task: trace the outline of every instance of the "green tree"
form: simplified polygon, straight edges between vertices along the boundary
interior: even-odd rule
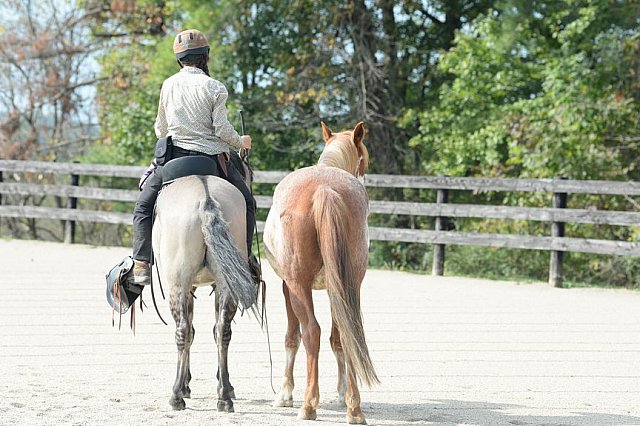
[[[401,173],[415,164],[407,143],[413,129],[411,124],[400,127],[400,119],[410,107],[420,111],[429,98],[431,90],[442,82],[442,75],[433,72],[440,50],[451,47],[455,31],[486,10],[494,2],[486,0],[371,2],[361,0],[338,3],[326,0],[308,1],[283,0],[267,2],[219,0],[205,3],[194,1],[147,1],[134,3],[126,17],[111,9],[101,26],[123,29],[132,42],[114,50],[103,59],[104,70],[121,76],[122,88],[103,90],[102,119],[113,142],[125,149],[128,158],[136,162],[147,149],[134,149],[148,139],[159,83],[176,69],[170,54],[170,42],[177,29],[196,27],[207,33],[212,45],[210,69],[214,77],[225,83],[231,92],[229,104],[232,120],[238,107],[247,111],[250,132],[256,141],[254,160],[259,167],[275,169],[292,169],[315,162],[321,144],[319,121],[324,119],[335,128],[348,127],[363,119],[369,131],[367,141],[373,161],[373,170],[382,173]],[[138,15],[154,25],[142,29],[130,15]]]
[[[94,1],[88,0],[84,7],[95,8],[97,3],[102,4],[101,13],[93,20],[92,37],[109,45],[109,49],[98,59],[104,81],[97,86],[98,114],[102,132],[102,143],[95,150],[103,160],[123,164],[143,164],[151,162],[155,139],[154,126],[161,84],[164,78],[170,75],[175,61],[172,56],[166,29],[178,14],[174,2],[158,0],[139,0]]]
[[[454,47],[441,58],[438,71],[452,78],[440,88],[436,104],[422,111],[410,111],[404,118],[409,121],[420,120],[419,132],[410,142],[420,153],[424,170],[429,174],[447,174],[457,176],[484,176],[545,178],[561,176],[574,179],[638,180],[638,137],[640,130],[640,33],[638,29],[640,10],[636,2],[601,0],[573,0],[565,2],[529,2],[513,1],[480,17],[456,36]],[[579,271],[577,275],[586,280],[597,275],[605,263],[610,263],[608,281],[634,282],[633,271],[637,270],[626,258],[595,261],[587,255],[572,255],[568,260],[567,270]],[[459,220],[455,225],[458,229],[505,232],[548,233],[544,226],[533,223],[499,223]],[[628,240],[638,239],[629,229],[568,225],[568,235]],[[490,202],[517,205],[548,205],[549,201],[536,194],[487,195]],[[611,200],[606,204],[594,197],[573,196],[569,201],[571,207],[580,207],[585,201],[604,209],[636,209],[632,199]],[[545,270],[546,256],[511,254],[505,263],[495,254],[494,261],[483,262],[484,266],[515,262],[537,264],[532,270]]]
[[[538,177],[564,176],[577,179],[598,178],[633,179],[637,177],[637,144],[634,138],[640,129],[638,95],[638,52],[640,37],[636,26],[640,11],[637,6],[622,1],[586,0],[566,2],[535,2],[532,10],[522,10],[516,24],[512,15],[521,9],[506,8],[509,13],[492,12],[476,21],[469,30],[458,34],[455,48],[443,56],[439,70],[455,77],[441,88],[437,105],[417,114],[420,121],[420,131],[411,142],[422,154],[423,166],[428,172],[460,175]]]

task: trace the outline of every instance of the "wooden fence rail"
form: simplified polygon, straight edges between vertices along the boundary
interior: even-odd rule
[[[431,189],[436,191],[436,203],[371,200],[370,211],[375,214],[435,217],[435,230],[370,227],[370,239],[377,240],[434,244],[433,274],[444,274],[445,248],[447,244],[542,250],[550,251],[550,284],[562,286],[562,252],[574,252],[629,256],[640,256],[640,243],[634,242],[564,237],[564,223],[603,225],[634,226],[640,224],[640,211],[607,211],[592,209],[567,209],[566,204],[567,194],[591,194],[609,196],[640,196],[640,182],[587,181],[560,179],[527,179],[473,178],[434,176],[367,175],[364,180],[366,187],[377,188]],[[78,176],[96,176],[126,178],[137,178],[145,171],[144,167],[26,161],[0,160],[0,217],[53,219],[68,221],[70,225],[65,240],[73,242],[73,222],[78,221],[131,224],[132,215],[128,213],[76,209],[74,203],[76,199],[134,202],[139,191],[96,187],[78,186]],[[447,230],[447,222],[456,218],[479,218],[546,222],[552,225],[551,236],[473,233]],[[542,192],[551,194],[554,201],[551,207],[523,207],[448,203],[448,195],[451,190],[482,192]],[[12,195],[65,197],[69,200],[66,208],[59,208],[24,205],[8,205],[2,194]],[[27,173],[48,174],[70,176],[71,184],[39,184],[22,182],[15,178]],[[279,171],[255,171],[254,182],[275,184],[289,173]],[[257,208],[269,209],[273,200],[270,196],[256,195]],[[262,230],[264,223],[258,222],[258,231]]]

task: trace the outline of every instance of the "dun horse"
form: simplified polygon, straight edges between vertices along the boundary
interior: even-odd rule
[[[293,373],[295,357],[302,337],[307,356],[307,385],[303,403],[297,417],[301,419],[316,419],[316,411],[319,401],[318,374],[318,358],[320,342],[320,328],[314,313],[312,289],[327,289],[330,301],[332,321],[330,343],[338,364],[338,392],[340,399],[347,407],[346,419],[350,423],[365,424],[366,420],[360,406],[358,379],[370,386],[378,382],[365,340],[360,303],[360,289],[368,264],[368,194],[357,177],[363,175],[368,164],[368,154],[363,141],[365,130],[361,121],[353,130],[335,133],[322,122],[323,136],[326,144],[317,165],[300,169],[288,175],[276,187],[271,208],[265,224],[264,237],[266,256],[275,271],[282,280],[288,323],[285,339],[286,362],[281,391],[274,402],[274,406],[293,407],[292,395],[294,384]]]
[[[226,180],[212,176],[190,176],[177,179],[161,191],[157,201],[156,214],[153,230],[153,247],[161,281],[164,285],[168,285],[170,310],[176,325],[175,339],[178,351],[177,373],[170,404],[177,411],[185,408],[184,398],[190,398],[190,349],[195,333],[193,325],[194,290],[196,286],[211,285],[215,286],[215,308],[216,318],[214,332],[218,353],[218,411],[233,412],[234,390],[230,383],[227,362],[228,348],[231,336],[231,324],[239,304],[242,309],[255,308],[257,290],[252,280],[247,261],[245,214],[245,201],[240,192]],[[169,168],[170,162],[163,169]]]

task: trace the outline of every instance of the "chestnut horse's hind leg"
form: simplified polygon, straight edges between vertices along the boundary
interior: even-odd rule
[[[337,388],[338,394],[338,401],[341,406],[345,406],[345,394],[347,384],[345,372],[345,358],[343,348],[340,339],[340,333],[335,322],[332,320],[332,329],[330,339],[330,343],[337,362],[338,374]]]
[[[332,318],[332,330],[330,340],[331,345],[337,361],[338,367],[338,381],[337,388],[339,396],[339,402],[347,407],[346,419],[349,424],[366,424],[366,420],[361,408],[360,396],[356,377],[353,373],[353,368],[350,368],[349,362],[345,357],[340,338],[340,332]]]
[[[349,424],[366,424],[366,420],[364,414],[361,409],[361,403],[357,380],[349,359],[347,359],[347,385],[345,399],[347,407],[346,419]]]
[[[193,328],[192,324],[193,312],[193,296],[189,291],[179,296],[176,304],[171,306],[171,312],[176,324],[176,328],[175,339],[178,351],[177,373],[172,392],[172,396],[169,402],[174,410],[183,410],[186,406],[184,399],[186,390],[190,393],[188,386],[188,382],[190,377],[189,362],[190,347],[193,340]]]
[[[218,396],[217,410],[225,412],[234,412],[234,408],[232,398],[235,397],[234,390],[229,381],[228,362],[228,349],[232,334],[231,323],[237,310],[237,306],[229,297],[221,297],[216,288],[216,323],[214,329],[214,337],[217,344],[218,356],[218,372],[217,370],[218,386],[217,390]]]
[[[280,392],[274,401],[273,407],[293,407],[293,397],[294,379],[293,374],[295,359],[301,341],[300,323],[292,310],[289,293],[286,283],[282,283],[288,322],[285,338],[285,351],[286,357],[284,374]]]
[[[320,344],[320,338],[321,330],[314,313],[311,285],[306,286],[302,283],[298,282],[289,282],[290,301],[293,312],[300,322],[302,333],[302,341],[304,345],[307,356],[307,378],[306,389],[303,403],[298,414],[298,419],[307,420],[315,420],[317,416],[316,410],[319,403],[318,368],[318,360]]]

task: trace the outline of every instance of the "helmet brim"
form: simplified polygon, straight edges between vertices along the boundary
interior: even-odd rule
[[[177,59],[181,59],[188,55],[195,54],[208,54],[209,50],[209,46],[204,46],[202,47],[186,50],[183,52],[174,53]]]

